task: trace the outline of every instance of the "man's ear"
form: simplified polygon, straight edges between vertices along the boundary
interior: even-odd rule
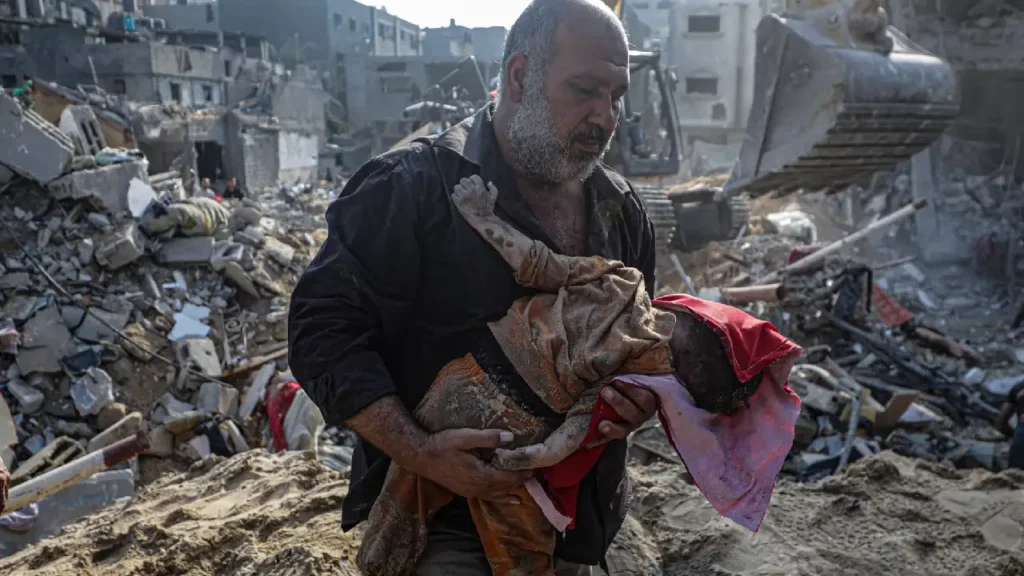
[[[511,57],[508,63],[505,81],[506,85],[505,96],[512,102],[517,104],[521,103],[525,90],[527,78],[528,64],[526,54],[518,53]]]

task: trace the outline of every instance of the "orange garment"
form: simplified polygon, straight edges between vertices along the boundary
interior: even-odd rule
[[[548,406],[560,415],[590,414],[599,389],[619,374],[664,374],[673,372],[668,342],[676,321],[672,314],[653,308],[640,271],[600,257],[570,257],[556,254],[538,241],[516,273],[518,283],[542,291],[516,301],[506,315],[488,326],[502,350],[525,383]],[[438,375],[413,415],[428,432],[459,428],[509,430],[515,435],[515,447],[540,443],[553,432],[550,425],[517,403],[470,354],[449,363]],[[371,511],[356,562],[367,576],[397,576],[411,572],[424,548],[431,518],[454,497],[448,490],[391,464],[382,492]],[[524,487],[518,492],[522,504],[508,505],[469,499],[468,504],[494,575],[552,575],[556,531]]]

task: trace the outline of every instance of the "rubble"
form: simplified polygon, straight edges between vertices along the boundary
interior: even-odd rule
[[[24,108],[12,97],[0,91],[0,164],[17,174],[45,185],[58,177],[66,171],[74,155],[74,146],[70,139],[55,126],[49,123],[35,112]]]

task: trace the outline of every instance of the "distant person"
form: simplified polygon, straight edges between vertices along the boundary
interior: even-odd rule
[[[243,199],[246,195],[244,190],[238,183],[236,177],[228,178],[226,187],[222,195],[223,198],[230,199]]]
[[[1024,382],[1020,382],[1011,389],[1002,405],[995,424],[997,429],[1011,439],[1009,462],[1009,468],[1024,469]],[[1010,420],[1015,413],[1017,417],[1017,422],[1015,430],[1010,426]]]
[[[216,192],[213,190],[211,182],[209,178],[203,178],[200,183],[200,187],[199,191],[194,195],[198,197],[209,198],[213,198],[216,196]]]

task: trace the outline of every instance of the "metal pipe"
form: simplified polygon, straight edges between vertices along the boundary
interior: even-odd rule
[[[107,447],[84,456],[10,489],[8,501],[2,511],[9,512],[19,509],[44,498],[104,470],[126,461],[149,448],[148,438],[145,432],[140,431],[133,436],[122,439]]]

